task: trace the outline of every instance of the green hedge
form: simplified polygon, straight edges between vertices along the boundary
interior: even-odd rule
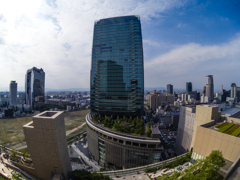
[[[240,128],[240,125],[236,125],[235,123],[235,125],[223,133],[228,134],[229,134],[229,135],[233,133],[236,129],[238,129],[239,126]]]
[[[238,136],[240,133],[240,127],[239,127],[230,135],[233,135],[237,137],[238,137]]]
[[[216,128],[221,128],[227,125],[228,124],[230,123],[227,122],[225,123],[223,123],[216,126]]]
[[[227,124],[227,125],[223,127],[216,131],[221,132],[225,132],[226,131],[233,126],[234,126],[234,123],[231,123]]]

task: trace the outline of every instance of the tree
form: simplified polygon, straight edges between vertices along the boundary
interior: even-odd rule
[[[78,139],[76,135],[74,138],[75,143],[76,142],[77,142]]]
[[[212,151],[212,153],[204,159],[197,160],[197,162],[193,165],[189,167],[189,168],[185,170],[185,174],[181,177],[181,180],[185,180],[194,179],[198,180],[202,179],[209,180],[216,180],[220,178],[219,172],[220,168],[224,166],[225,165],[225,161],[222,155],[222,152],[218,151]]]
[[[100,172],[104,171],[105,169],[104,168],[100,168]]]
[[[149,173],[150,171],[150,169],[148,165],[145,170],[146,173]]]
[[[80,169],[82,170],[78,170],[72,171],[72,176],[74,180],[91,180],[91,173],[84,169]]]
[[[28,152],[26,150],[25,155],[25,157],[29,158],[28,157],[30,156]]]
[[[15,157],[17,153],[18,152],[14,149],[11,149],[11,157]]]
[[[80,169],[82,170],[76,170],[72,172],[72,174],[73,180],[110,180],[109,176],[104,176],[100,173],[96,173],[96,172],[91,173],[84,169]]]
[[[159,180],[173,180],[177,179],[182,180],[219,180],[224,178],[218,173],[221,167],[225,165],[225,161],[222,155],[222,152],[218,151],[212,151],[212,152],[209,156],[204,159],[200,159],[195,161],[197,162],[186,169],[186,170],[181,173],[175,172],[170,176],[166,175],[160,178],[157,179]],[[175,162],[168,165],[169,167],[172,166],[174,167],[180,164],[183,164],[183,162],[189,161],[191,153],[189,153],[186,157],[182,158],[180,158],[176,161]]]
[[[150,130],[147,130],[146,135],[147,137],[151,137],[152,133],[152,130],[148,129]]]
[[[21,176],[21,174],[17,172],[15,170],[11,172],[12,176],[12,179],[15,180],[19,180]]]
[[[24,160],[26,156],[26,150],[23,150],[22,153]]]
[[[85,132],[82,136],[84,138],[87,136]]]

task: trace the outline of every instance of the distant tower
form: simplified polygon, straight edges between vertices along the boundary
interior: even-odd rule
[[[214,86],[213,79],[213,75],[210,75],[206,76],[206,96],[210,97],[211,100],[215,99],[214,98]]]
[[[186,82],[186,92],[188,95],[191,91],[192,93],[192,83],[190,82]]]
[[[173,85],[169,84],[167,86],[167,94],[173,94]]]
[[[33,108],[39,103],[44,103],[44,92],[45,86],[45,71],[44,73],[43,69],[37,69],[36,67],[32,67],[34,68],[27,70],[27,72],[25,76],[25,82],[26,104],[31,106]]]
[[[10,105],[17,105],[17,85],[16,81],[11,81],[9,86],[9,90],[10,94],[9,95],[10,97],[9,102],[10,100]]]
[[[237,94],[237,88],[235,83],[232,83],[231,86],[231,98],[236,98]]]

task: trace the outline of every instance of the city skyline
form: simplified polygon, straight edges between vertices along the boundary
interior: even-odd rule
[[[238,64],[240,37],[239,31],[240,23],[240,15],[237,10],[240,6],[237,1],[220,2],[198,1],[115,1],[114,4],[110,1],[96,1],[90,2],[84,1],[72,3],[65,1],[48,1],[9,1],[0,3],[0,25],[1,29],[0,38],[0,61],[1,65],[0,70],[0,75],[5,78],[0,79],[0,91],[8,90],[9,81],[15,80],[18,84],[18,91],[24,90],[25,73],[28,68],[34,66],[43,68],[46,73],[46,88],[57,89],[78,88],[89,88],[89,79],[91,60],[91,52],[93,28],[92,25],[96,19],[100,19],[119,16],[131,15],[135,14],[140,16],[142,21],[143,42],[145,81],[145,87],[166,87],[167,84],[173,84],[174,87],[184,89],[186,82],[192,82],[193,89],[202,89],[205,84],[205,76],[211,73],[214,77],[214,87],[219,90],[223,84],[224,89],[230,90],[232,83],[239,84],[237,77],[239,72],[237,70]],[[229,74],[229,69],[234,72]],[[15,4],[14,8],[11,4]]]

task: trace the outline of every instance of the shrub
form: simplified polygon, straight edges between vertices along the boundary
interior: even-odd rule
[[[230,123],[218,130],[218,132],[225,132],[226,131],[233,126],[234,126],[234,123]]]
[[[100,168],[100,172],[104,171],[105,169],[104,168]]]

